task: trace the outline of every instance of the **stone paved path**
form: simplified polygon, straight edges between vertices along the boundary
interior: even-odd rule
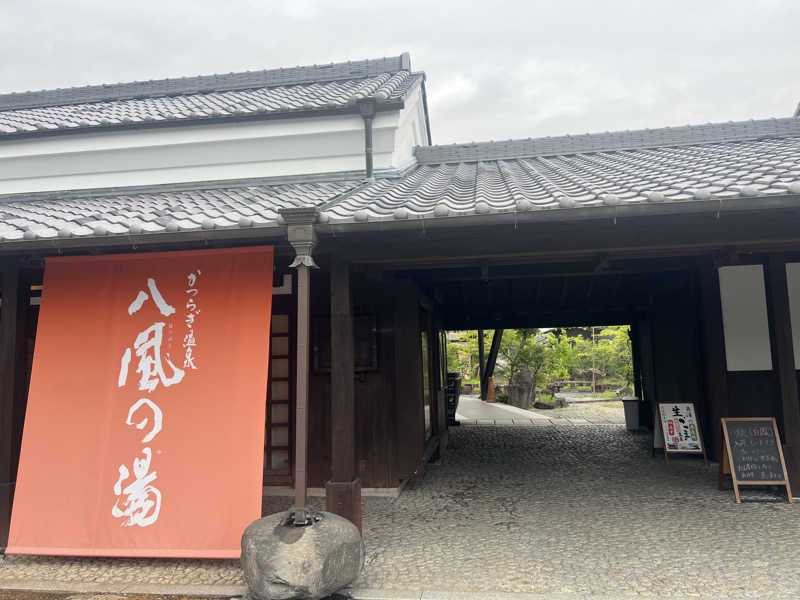
[[[394,502],[371,507],[367,540],[373,540],[361,586],[406,588],[423,583],[439,589],[467,591],[493,590],[522,592],[642,595],[663,598],[691,595],[742,598],[788,598],[800,591],[800,506],[786,503],[735,505],[731,493],[716,490],[716,469],[690,457],[665,465],[662,458],[650,458],[648,435],[631,435],[621,426],[588,424],[580,426],[463,426],[452,430],[451,450],[441,466],[432,466]]]
[[[484,425],[488,424],[509,425],[551,424],[560,425],[592,423],[625,423],[623,405],[621,401],[610,400],[601,402],[571,404],[563,408],[525,410],[502,403],[488,403],[480,400],[477,395],[460,396],[457,414],[457,420],[462,423]]]
[[[693,458],[678,459],[666,466],[662,458],[650,458],[648,435],[632,435],[619,425],[565,422],[553,425],[463,425],[452,430],[450,448],[440,465],[430,465],[425,474],[409,483],[400,498],[367,498],[363,509],[368,558],[357,587],[388,590],[447,590],[491,597],[490,592],[526,592],[561,598],[620,597],[682,598],[694,596],[721,598],[795,598],[800,585],[800,505],[755,503],[735,504],[731,492],[716,491],[716,470]],[[236,561],[73,559],[9,557],[0,562],[0,583],[21,578],[98,582],[242,583]],[[283,509],[290,499],[265,498],[265,513]]]

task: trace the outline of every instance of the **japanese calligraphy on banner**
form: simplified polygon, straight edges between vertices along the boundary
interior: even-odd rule
[[[702,441],[694,405],[690,403],[659,403],[660,426],[663,434],[665,452],[675,452],[704,453]]]
[[[8,553],[70,555],[237,558],[240,553],[240,538],[244,528],[261,514],[265,411],[273,252],[271,246],[248,248],[47,259]]]

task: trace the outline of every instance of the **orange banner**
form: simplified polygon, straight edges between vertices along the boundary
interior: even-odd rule
[[[261,514],[263,458],[273,251],[272,247],[247,248],[47,259],[16,493],[14,500],[8,554],[238,558],[242,530]]]

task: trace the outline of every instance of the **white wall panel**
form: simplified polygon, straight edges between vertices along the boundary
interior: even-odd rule
[[[727,366],[729,371],[759,371],[772,370],[772,364],[763,268],[760,264],[719,268],[719,274]]]
[[[800,263],[786,263],[786,270],[790,309],[790,319],[792,331],[795,366],[796,369],[800,369]]]
[[[363,121],[359,115],[338,115],[334,116],[268,120],[81,133],[5,140],[0,145],[0,194],[146,185],[260,177],[290,176],[363,171],[365,166]],[[394,110],[377,113],[374,123],[374,162],[376,171],[402,169],[413,162],[413,137],[408,133],[425,125],[418,89],[401,112]]]

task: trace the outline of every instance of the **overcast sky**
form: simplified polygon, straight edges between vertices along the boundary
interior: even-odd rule
[[[318,2],[307,0],[0,0],[0,92],[16,91],[280,67],[394,55],[409,50],[413,69],[426,71],[433,143],[529,137],[761,118],[790,116],[800,99],[800,0],[660,1],[567,0],[504,2],[496,0],[358,1]]]

